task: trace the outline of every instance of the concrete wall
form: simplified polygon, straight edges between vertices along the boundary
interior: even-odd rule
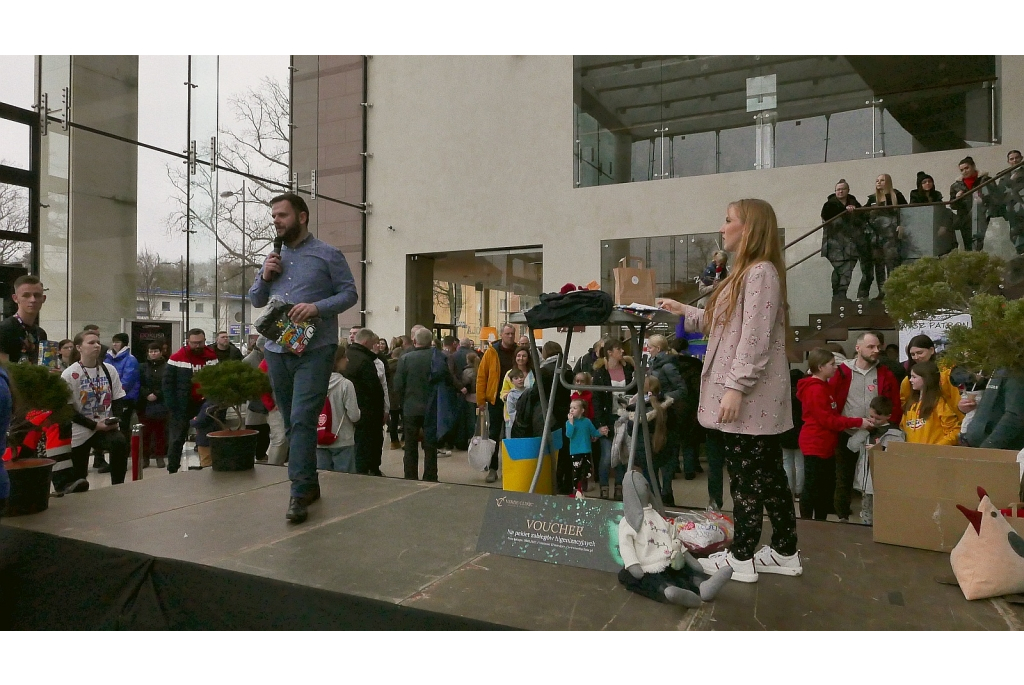
[[[600,280],[600,239],[718,231],[729,200],[758,196],[772,202],[789,240],[818,224],[820,207],[839,177],[845,177],[862,202],[871,192],[878,173],[891,173],[897,187],[909,196],[919,169],[932,174],[945,195],[956,176],[962,150],[585,188],[573,188],[572,56],[426,57],[375,56],[369,63],[369,139],[368,199],[374,205],[367,226],[367,298],[367,325],[383,336],[404,330],[406,293],[406,254],[530,245],[544,246],[544,291],[557,290],[563,283]],[[1024,57],[1002,57],[1002,145],[970,150],[982,171],[1003,169],[1007,150],[1024,145],[1024,111],[1013,104],[1024,101]],[[794,323],[802,323],[809,312],[827,310],[830,298],[828,262],[816,257],[790,273],[789,291]],[[820,247],[819,239],[789,254],[789,261]]]
[[[363,56],[294,56],[294,65],[292,114],[295,126],[292,142],[292,165],[298,176],[300,185],[308,188],[311,169],[317,169],[318,194],[356,204],[363,202],[363,157]],[[339,248],[346,256],[362,298],[362,211],[327,200],[310,201],[310,229],[320,239]],[[342,330],[362,323],[361,302],[338,317]],[[404,270],[404,259],[400,267]]]
[[[104,340],[120,329],[121,317],[129,320],[135,316],[135,287],[137,230],[137,156],[135,148],[125,143],[90,133],[72,130],[70,148],[70,312],[69,331],[74,333],[90,322],[100,325]],[[138,56],[73,56],[71,64],[73,121],[131,139],[138,136]]]

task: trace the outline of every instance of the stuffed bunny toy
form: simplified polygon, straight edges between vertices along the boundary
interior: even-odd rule
[[[629,590],[658,601],[692,608],[700,606],[702,601],[711,601],[732,575],[732,568],[726,566],[709,578],[704,574],[700,563],[684,549],[674,533],[674,528],[653,505],[650,486],[640,471],[635,469],[625,475],[623,482],[623,499],[624,515],[619,524],[619,550],[625,567],[618,573],[619,581]]]

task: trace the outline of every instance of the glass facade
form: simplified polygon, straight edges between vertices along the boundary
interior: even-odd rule
[[[225,329],[239,342],[255,317],[244,297],[274,238],[269,199],[296,186],[311,207],[310,230],[317,234],[317,207],[340,205],[362,226],[361,183],[342,202],[312,185],[292,175],[293,120],[303,120],[314,133],[333,104],[319,101],[317,61],[302,73],[314,94],[293,109],[293,59],[287,56],[0,56],[0,261],[40,273],[49,292],[41,321],[52,337],[78,331],[83,323],[98,323],[103,331],[117,330],[132,318],[176,321],[182,328],[201,327],[210,335]],[[358,278],[363,236],[358,232],[343,246]],[[47,129],[40,130],[36,108],[42,93],[47,96],[50,113]],[[362,74],[360,70],[355,115],[362,117]],[[70,94],[70,121],[64,126],[63,93]],[[110,286],[134,281],[134,290]]]
[[[720,233],[715,232],[678,235],[601,240],[601,289],[609,293],[615,293],[614,269],[619,266],[621,261],[628,258],[638,258],[643,261],[646,267],[655,270],[656,297],[668,297],[683,302],[691,302],[699,297],[697,280],[712,261],[714,252],[719,250]]]
[[[463,251],[409,256],[409,291],[414,294],[410,305],[415,311],[414,320],[425,325],[427,321],[444,335],[451,334],[461,339],[467,337],[475,341],[494,339],[511,314],[525,311],[539,302],[543,280],[543,251],[539,246],[484,251]],[[520,333],[525,335],[525,327],[521,327]]]
[[[985,56],[575,56],[574,61],[574,180],[577,187],[698,175],[975,147],[997,143],[998,57]]]

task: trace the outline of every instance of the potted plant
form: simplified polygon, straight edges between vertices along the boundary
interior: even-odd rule
[[[69,421],[73,414],[69,387],[60,377],[44,367],[20,364],[6,366],[10,380],[14,403],[14,409],[8,434],[8,445],[13,459],[6,463],[11,489],[5,513],[6,517],[35,513],[45,510],[48,506],[54,460],[39,458],[36,447],[43,438],[43,432],[48,426]]]
[[[257,400],[272,390],[269,381],[264,373],[242,361],[227,361],[213,365],[208,365],[193,375],[193,380],[208,403],[206,411],[210,417],[222,429],[208,433],[211,440],[212,468],[216,471],[235,471],[252,469],[254,465],[258,431],[244,429],[241,407],[247,402]],[[217,412],[233,407],[239,423],[233,430],[217,417]]]

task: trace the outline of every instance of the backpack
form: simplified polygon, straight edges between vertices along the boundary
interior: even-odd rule
[[[333,425],[333,415],[329,396],[318,418],[317,427],[317,444],[320,446],[329,446],[338,440],[338,436],[331,432]]]

